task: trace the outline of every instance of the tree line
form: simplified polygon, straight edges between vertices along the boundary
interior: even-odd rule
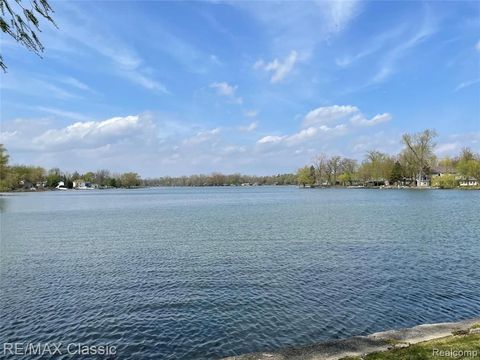
[[[376,186],[389,184],[416,186],[422,180],[431,181],[431,185],[443,188],[452,188],[458,186],[460,178],[480,180],[480,154],[476,154],[466,147],[456,157],[437,158],[434,153],[436,132],[432,130],[426,130],[420,133],[403,135],[402,140],[404,147],[399,154],[391,155],[375,150],[368,151],[361,162],[351,158],[321,154],[315,156],[311,164],[298,169],[296,174],[287,173],[268,176],[257,176],[237,174],[226,175],[218,172],[207,175],[198,175],[142,179],[137,173],[129,172],[118,174],[112,173],[108,170],[99,170],[95,172],[77,173],[63,172],[57,168],[47,170],[39,166],[9,165],[9,157],[5,148],[0,143],[0,191],[11,191],[20,189],[41,188],[54,188],[62,181],[67,188],[72,188],[74,180],[82,180],[102,188],[111,188],[147,186],[228,186],[251,185],[284,185],[317,186],[347,186],[351,185]]]
[[[11,191],[21,189],[27,190],[33,187],[43,189],[54,188],[62,181],[65,187],[69,188],[73,188],[73,181],[78,180],[82,180],[87,183],[91,183],[103,188],[109,187],[113,188],[122,187],[135,187],[143,185],[140,177],[137,173],[129,172],[118,174],[113,174],[107,170],[99,170],[95,172],[88,172],[81,174],[75,171],[74,173],[63,172],[58,168],[54,168],[47,170],[38,166],[16,165],[9,165],[9,156],[4,146],[0,143],[0,191]]]
[[[345,186],[354,185],[371,186],[390,184],[417,186],[422,181],[431,181],[431,185],[443,188],[452,188],[458,186],[459,180],[472,178],[480,182],[480,154],[475,154],[469,148],[464,148],[459,155],[453,157],[437,158],[434,153],[435,145],[434,139],[437,135],[434,130],[426,130],[419,133],[403,135],[402,140],[404,147],[399,154],[391,155],[375,150],[368,151],[360,164],[357,160],[338,156],[329,157],[323,153],[315,156],[311,164],[298,169],[297,174],[298,183],[302,186],[335,186],[340,185]]]
[[[257,176],[237,174],[230,174],[226,175],[221,173],[213,173],[209,175],[196,175],[176,177],[163,177],[152,179],[146,179],[142,182],[147,186],[228,186],[251,185],[293,185],[297,184],[297,176],[294,174],[281,174],[269,176]]]
[[[143,179],[136,173],[130,172],[119,174],[112,173],[108,170],[99,170],[95,172],[77,173],[62,172],[59,168],[46,169],[37,166],[15,165],[9,165],[9,157],[5,148],[0,143],[0,191],[28,190],[32,187],[46,189],[54,188],[62,181],[67,188],[73,188],[73,182],[78,179],[102,188],[127,188],[143,186],[228,186],[251,185],[295,185],[298,177],[294,174],[281,174],[269,176],[256,176],[237,174],[226,175],[219,173],[213,173],[209,175],[197,175],[174,177],[167,176],[156,178]]]

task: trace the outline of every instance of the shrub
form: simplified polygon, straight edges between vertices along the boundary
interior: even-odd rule
[[[454,175],[444,175],[442,176],[436,177],[432,179],[432,186],[441,188],[442,189],[451,189],[457,187],[458,187],[459,183],[458,180],[456,180]]]

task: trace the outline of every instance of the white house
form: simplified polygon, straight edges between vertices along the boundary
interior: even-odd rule
[[[79,190],[89,190],[98,189],[98,185],[90,182],[85,181],[82,179],[77,179],[73,181],[73,188]]]
[[[417,187],[429,187],[430,185],[430,180],[428,179],[417,179],[416,181],[417,183]]]
[[[80,179],[78,179],[73,181],[73,188],[76,189],[81,189],[86,188],[86,184],[84,180]]]
[[[479,184],[479,182],[474,178],[466,178],[468,179],[462,178],[464,179],[460,179],[459,184],[459,185],[463,187],[474,186],[478,186]]]

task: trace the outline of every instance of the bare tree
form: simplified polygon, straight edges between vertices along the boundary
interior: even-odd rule
[[[328,160],[327,164],[327,168],[329,180],[330,184],[335,185],[336,185],[337,180],[337,176],[339,175],[341,167],[341,157],[339,156],[334,156]]]
[[[426,173],[428,173],[435,160],[435,156],[433,152],[435,145],[433,140],[438,134],[433,130],[426,129],[422,132],[413,134],[404,134],[402,138],[405,148],[403,151],[403,155],[407,162],[414,172],[417,180],[421,180]]]
[[[327,172],[327,164],[328,160],[326,155],[322,153],[314,157],[313,162],[315,169],[315,174],[316,182],[320,185],[321,185],[328,179]]]
[[[343,173],[353,174],[356,172],[357,166],[357,162],[355,159],[343,158],[341,161],[341,169]]]
[[[97,184],[102,186],[107,185],[107,183],[110,177],[111,177],[110,172],[109,170],[103,169],[101,170],[97,170],[94,177],[95,181]]]

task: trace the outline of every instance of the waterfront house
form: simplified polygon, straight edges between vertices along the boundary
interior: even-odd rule
[[[425,178],[423,179],[417,179],[417,187],[429,187],[430,185],[430,180]]]
[[[446,174],[440,170],[436,169],[435,169],[430,172],[430,176],[432,179],[436,177],[440,177]]]
[[[27,180],[20,180],[19,184],[21,189],[26,190],[36,190],[36,189],[32,182],[31,182]]]
[[[76,189],[81,189],[86,188],[86,182],[82,179],[77,179],[73,181],[73,188]]]
[[[40,181],[35,184],[36,188],[43,188],[47,187],[47,181]]]
[[[423,174],[418,174],[416,178],[416,186],[420,188],[425,188],[430,187],[431,183],[431,178],[429,175]]]
[[[464,187],[475,186],[479,186],[479,184],[478,180],[472,177],[468,177],[470,178],[463,178],[459,180],[459,186]]]
[[[73,181],[73,188],[79,190],[85,190],[98,189],[99,187],[98,185],[90,182],[85,181],[82,179],[77,179]]]
[[[26,189],[30,189],[33,185],[30,181],[26,180],[20,180],[19,185],[22,187],[20,188]]]

